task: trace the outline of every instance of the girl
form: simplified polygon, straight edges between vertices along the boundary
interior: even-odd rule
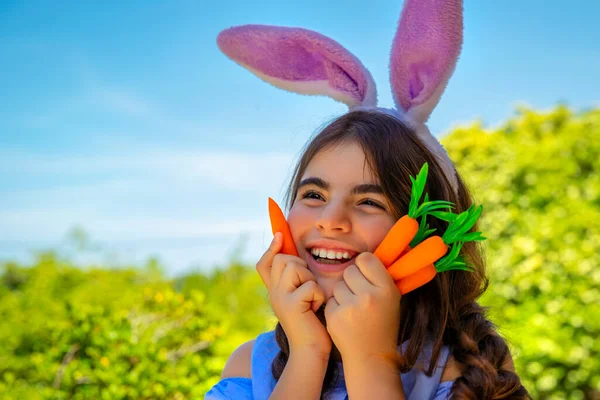
[[[228,360],[221,379],[207,394],[206,399],[445,399],[449,397],[465,399],[529,398],[515,371],[507,345],[476,301],[487,287],[482,252],[472,241],[464,245],[460,254],[476,271],[451,271],[437,274],[431,282],[401,297],[384,265],[372,254],[396,220],[407,213],[411,194],[410,176],[416,176],[425,162],[430,168],[425,191],[431,200],[453,201],[456,214],[468,209],[473,200],[445,152],[424,124],[439,99],[456,62],[462,38],[462,6],[459,0],[406,0],[392,51],[391,78],[397,110],[376,108],[376,91],[370,74],[355,57],[337,43],[317,33],[308,30],[253,25],[228,29],[219,35],[219,46],[227,55],[271,84],[301,93],[326,94],[349,105],[351,111],[333,121],[307,144],[293,175],[287,194],[288,222],[299,256],[280,254],[282,242],[279,232],[256,266],[266,286],[278,323],[276,328],[239,347]],[[440,235],[448,224],[434,218],[430,223]]]
[[[458,214],[473,203],[464,184],[459,178],[459,195],[455,194],[433,155],[402,122],[381,112],[353,111],[335,120],[309,143],[298,164],[288,192],[289,213],[288,222],[300,257],[279,254],[281,239],[279,233],[256,266],[269,290],[269,297],[279,322],[274,332],[265,333],[235,350],[224,369],[221,381],[207,395],[207,399],[312,399],[326,393],[328,399],[360,398],[379,399],[445,399],[452,393],[455,398],[479,399],[498,398],[528,398],[514,370],[507,344],[497,333],[476,300],[485,290],[487,284],[481,250],[470,241],[463,248],[463,256],[476,268],[476,272],[452,271],[439,274],[429,283],[401,297],[390,275],[372,253],[398,218],[407,213],[411,190],[410,175],[415,176],[426,161],[430,166],[426,191],[432,199],[452,200]],[[318,248],[347,254],[349,261],[331,261],[312,255]],[[388,354],[395,349],[402,356],[394,363],[375,354]],[[432,219],[432,226],[442,233],[446,226],[439,220]]]

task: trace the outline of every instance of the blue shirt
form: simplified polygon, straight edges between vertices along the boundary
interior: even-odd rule
[[[267,400],[275,388],[276,382],[271,373],[271,363],[280,350],[275,339],[275,331],[269,331],[258,336],[253,347],[251,359],[251,378],[241,377],[231,377],[220,380],[205,396],[205,400]],[[453,381],[439,382],[449,354],[449,349],[444,346],[439,356],[435,371],[431,377],[426,376],[425,371],[429,365],[431,347],[426,345],[414,368],[401,376],[404,392],[407,400],[440,400],[449,398]],[[325,400],[344,400],[348,399],[344,378],[342,362],[338,362],[339,374],[334,388],[327,392]]]

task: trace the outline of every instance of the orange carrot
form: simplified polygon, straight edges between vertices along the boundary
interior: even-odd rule
[[[433,263],[400,280],[396,280],[395,283],[401,294],[405,294],[429,282],[436,275],[431,272],[437,272],[434,264]],[[406,254],[412,249],[409,244],[402,252],[399,257],[400,258]]]
[[[419,228],[419,223],[414,219],[405,214],[403,217],[399,219],[386,235],[373,254],[381,261],[383,265],[387,268],[394,262],[407,247],[416,234]]]
[[[432,263],[412,274],[402,279],[395,281],[396,286],[403,295],[429,282],[435,276],[436,270],[435,265]],[[403,251],[400,255],[399,258],[403,257],[406,254],[412,249],[409,244]]]
[[[419,244],[405,255],[392,264],[388,269],[389,274],[390,273],[394,280],[400,280],[433,263],[445,255],[448,249],[448,245],[444,242],[440,236],[431,236]]]
[[[281,209],[273,199],[269,197],[268,206],[273,235],[277,232],[281,232],[283,237],[283,242],[281,252],[284,254],[298,256],[298,255],[289,226]]]
[[[409,246],[411,245],[405,247],[405,248],[400,254],[398,258],[400,258],[406,254],[411,250],[412,250],[412,247]]]
[[[411,275],[404,278],[395,282],[396,286],[399,290],[402,295],[406,294],[415,289],[424,285],[430,281],[434,278],[437,272],[435,266],[432,264],[430,264],[425,267],[419,270]]]

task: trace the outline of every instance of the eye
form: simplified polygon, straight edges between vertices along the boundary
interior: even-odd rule
[[[312,191],[307,191],[300,197],[303,199],[309,199],[324,200],[324,198],[318,192]]]
[[[384,208],[381,204],[370,199],[365,199],[359,204],[364,205],[362,204],[366,205],[376,207],[380,209],[385,210],[385,206]]]

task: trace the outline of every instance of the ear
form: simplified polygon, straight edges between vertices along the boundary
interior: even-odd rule
[[[217,43],[221,51],[234,61],[267,82],[282,89],[301,94],[328,96],[351,107],[363,105],[376,106],[376,89],[371,75],[358,59],[338,43],[316,32],[304,29],[261,25],[242,25],[222,31],[217,38]]]
[[[462,0],[406,0],[404,6],[392,47],[390,66],[391,84],[396,107],[403,110],[415,121],[425,123],[439,100],[455,67],[462,46],[463,30],[463,21]]]

